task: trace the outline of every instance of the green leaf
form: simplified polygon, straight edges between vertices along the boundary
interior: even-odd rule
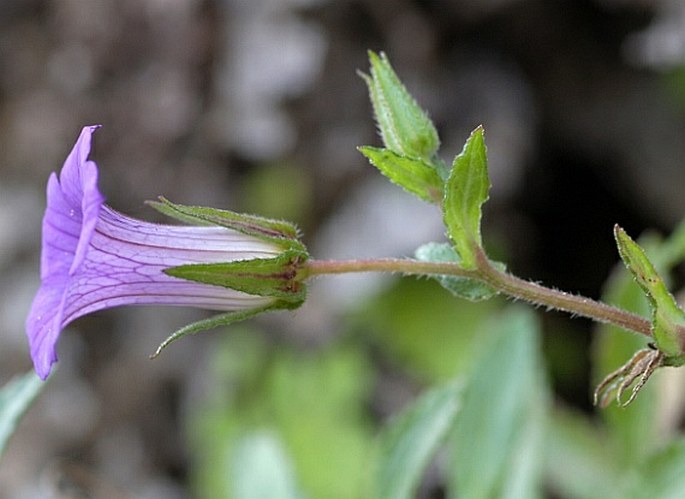
[[[649,498],[654,499],[682,499],[685,488],[685,439],[681,438],[670,443],[667,447],[651,456],[646,462],[640,464],[637,470],[637,476],[635,480],[635,485],[631,488],[631,492],[627,497],[635,499]]]
[[[9,439],[13,433],[20,419],[46,384],[36,375],[34,371],[31,371],[22,376],[15,377],[6,384],[0,391],[0,455],[2,454]]]
[[[446,186],[444,204],[444,221],[447,228],[448,235],[462,259],[462,267],[467,268],[476,268],[476,252],[482,246],[480,226],[481,218],[481,207],[487,201],[490,184],[487,168],[487,159],[483,128],[479,126],[472,133],[465,145],[463,150],[455,159]]]
[[[439,146],[439,140],[437,132],[426,112],[422,110],[406,89],[397,76],[384,53],[378,55],[373,52],[369,51],[369,56],[371,67],[371,76],[359,73],[367,84],[379,129],[386,148],[399,155],[413,158],[422,159],[430,163]]]
[[[503,300],[490,300],[475,302],[456,300],[433,282],[423,279],[400,279],[377,296],[364,303],[358,314],[352,318],[355,330],[363,331],[388,361],[414,379],[426,384],[443,383],[469,371],[475,361],[474,348],[491,334],[490,318],[497,314],[503,304]]]
[[[370,491],[370,463],[376,426],[367,409],[377,375],[365,348],[357,342],[330,342],[314,350],[304,351],[273,340],[272,336],[254,328],[259,324],[253,322],[249,327],[234,327],[234,332],[218,338],[207,366],[207,392],[189,410],[191,447],[195,457],[191,480],[200,490],[194,491],[193,497],[221,498],[240,497],[232,495],[235,477],[231,470],[242,435],[271,430],[278,436],[296,472],[298,488],[311,498],[340,499],[374,497],[361,491]]]
[[[621,499],[626,496],[622,486],[621,478],[625,475],[625,471],[615,461],[616,456],[605,432],[588,418],[580,414],[564,408],[555,408],[549,420],[550,430],[546,433],[544,460],[546,482],[553,496],[558,497],[581,499]]]
[[[458,297],[467,299],[473,301],[485,300],[497,295],[497,291],[478,281],[471,279],[461,277],[449,276],[428,276],[435,279],[445,288]],[[419,247],[415,253],[415,257],[419,260],[433,262],[451,262],[461,264],[461,259],[458,254],[448,243],[440,243],[430,242]],[[495,262],[494,265],[504,271],[505,266],[503,264]]]
[[[281,309],[290,308],[291,304],[282,301],[278,301],[271,304],[261,307],[251,309],[235,311],[219,314],[206,319],[195,322],[185,326],[176,331],[160,344],[156,351],[149,357],[153,359],[159,355],[163,349],[173,342],[185,336],[192,335],[197,333],[242,321],[268,311]]]
[[[414,497],[423,473],[430,462],[431,458],[451,428],[460,406],[463,384],[453,381],[448,384],[431,389],[387,425],[380,436],[380,460],[376,475],[376,498],[381,499],[398,499]]]
[[[685,333],[685,313],[677,304],[676,300],[668,290],[662,278],[646,255],[644,251],[636,242],[632,240],[622,228],[615,226],[614,232],[620,256],[647,297],[652,310],[652,332],[657,348],[666,354],[666,363],[669,357],[677,359],[683,355],[682,344]]]
[[[659,249],[658,259],[655,259],[654,263],[657,268],[661,270],[662,268],[669,269],[672,267],[685,260],[685,220],[682,220],[667,239],[663,243]]]
[[[360,146],[359,150],[366,158],[394,183],[402,187],[407,191],[426,201],[438,204],[442,202],[443,192],[443,180],[433,166],[420,159],[416,159],[400,155],[388,149],[384,149],[367,146]]]
[[[498,329],[494,342],[477,361],[476,367],[471,374],[463,399],[463,405],[456,419],[452,455],[450,496],[462,499],[494,497],[503,498],[532,498],[540,496],[541,455],[548,398],[541,361],[539,327],[533,312],[527,309],[515,307],[500,317],[492,326]]]
[[[288,250],[273,258],[241,260],[223,263],[201,264],[190,264],[173,267],[163,270],[166,274],[179,278],[209,284],[221,286],[254,295],[275,297],[290,303],[295,307],[300,305],[306,298],[306,287],[304,283],[297,279],[297,273],[307,255],[299,251],[293,250]]]
[[[242,437],[235,451],[232,470],[234,491],[232,497],[243,499],[299,499],[304,497],[298,490],[292,462],[287,455],[279,438],[271,432],[261,431],[250,433]]]
[[[306,252],[304,245],[299,241],[299,233],[297,227],[289,222],[270,219],[254,215],[243,214],[230,211],[206,207],[188,206],[173,203],[161,196],[158,201],[147,201],[147,204],[163,214],[183,222],[196,225],[216,225],[228,228],[262,240],[274,243],[284,248]]]

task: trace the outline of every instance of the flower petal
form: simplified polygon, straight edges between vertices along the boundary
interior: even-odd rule
[[[44,281],[38,291],[33,301],[26,323],[26,329],[29,340],[32,359],[37,373],[41,379],[45,380],[49,375],[51,366],[57,359],[55,346],[61,330],[62,313],[65,287],[63,282],[55,283]]]
[[[92,135],[99,125],[83,128],[59,175],[51,174],[47,188],[47,205],[42,228],[41,283],[26,321],[26,330],[36,371],[42,379],[46,379],[53,363],[57,361],[56,344],[62,329],[72,321],[91,312],[121,305],[155,304],[190,306],[232,312],[269,308],[277,302],[273,296],[253,295],[227,287],[173,277],[165,272],[171,267],[202,263],[217,263],[277,257],[284,251],[279,243],[221,226],[180,226],[162,225],[136,220],[121,214],[104,205],[104,198],[97,187],[98,175],[97,165],[89,158]]]
[[[97,185],[98,179],[97,165],[88,159],[91,147],[92,135],[101,125],[84,126],[76,143],[67,158],[60,174],[60,185],[65,203],[61,205],[62,209],[68,207],[67,215],[80,223],[81,227],[78,242],[70,269],[68,274],[73,274],[82,262],[97,222],[99,211],[104,201],[104,197],[100,192]]]

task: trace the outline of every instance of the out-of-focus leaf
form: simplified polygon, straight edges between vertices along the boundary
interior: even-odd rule
[[[620,477],[625,474],[615,463],[612,448],[608,443],[607,435],[597,426],[590,423],[589,419],[569,410],[556,408],[549,418],[549,429],[546,435],[544,459],[546,484],[556,496],[577,499],[621,499],[625,497],[625,484]]]
[[[199,497],[232,497],[234,475],[228,472],[243,437],[266,428],[278,435],[292,462],[299,489],[308,497],[338,499],[358,497],[371,478],[368,460],[372,449],[372,426],[367,416],[368,392],[373,385],[372,373],[364,352],[355,345],[332,344],[312,352],[296,352],[281,344],[276,346],[257,330],[242,325],[234,328],[230,335],[223,336],[221,346],[214,353],[210,386],[214,388],[202,404],[197,404],[191,422],[192,435],[198,464],[194,481]]]
[[[363,331],[378,344],[381,352],[391,363],[421,381],[427,383],[444,382],[464,372],[471,367],[474,361],[474,345],[479,344],[481,338],[492,334],[487,325],[491,316],[502,307],[503,301],[497,298],[473,303],[462,300],[456,300],[436,283],[431,280],[400,279],[392,286],[365,304],[363,310],[356,319],[356,328]]]
[[[303,497],[298,489],[292,463],[279,439],[272,432],[253,432],[244,436],[237,445],[232,463],[232,469],[227,471],[233,474],[234,493],[233,497],[243,499],[299,499]]]
[[[376,475],[376,499],[399,499],[415,497],[415,493],[423,473],[430,462],[432,456],[452,426],[455,417],[460,407],[462,383],[453,382],[431,389],[406,409],[385,427],[380,437],[380,460]]]
[[[630,493],[624,496],[633,499],[679,499],[684,496],[685,486],[685,439],[681,438],[651,456],[637,468],[634,484],[631,488]]]
[[[262,217],[287,220],[300,223],[308,220],[314,210],[314,193],[313,178],[311,172],[302,165],[285,162],[278,162],[249,169],[241,180],[240,197],[240,204],[241,210],[247,213],[259,213]],[[285,184],[288,188],[284,189]]]
[[[674,266],[685,260],[685,218],[674,230],[671,234],[659,247],[658,254],[652,258],[656,267],[662,272],[670,270]]]
[[[526,499],[540,497],[541,456],[548,398],[540,354],[539,326],[531,310],[514,307],[492,324],[498,330],[495,340],[478,361],[469,379],[463,400],[463,406],[457,417],[452,447],[451,480],[451,497],[465,499],[490,497]]]
[[[443,181],[435,167],[422,160],[400,155],[388,149],[384,149],[367,146],[363,146],[358,149],[366,158],[394,183],[402,187],[407,191],[426,201],[433,203],[441,203],[443,196]]]
[[[0,389],[0,455],[2,454],[9,438],[13,433],[20,419],[40,392],[46,383],[37,376],[33,370],[23,375],[16,377],[11,380]]]
[[[471,279],[453,276],[429,276],[436,280],[446,289],[450,291],[453,295],[473,301],[478,301],[488,299],[496,295],[496,291],[481,282]],[[440,243],[430,242],[421,246],[416,250],[415,255],[418,260],[433,262],[446,262],[461,263],[461,260],[458,253],[447,243]],[[504,270],[505,266],[500,263],[494,263],[499,269]]]
[[[464,146],[463,150],[454,160],[446,186],[443,206],[444,214],[444,220],[448,235],[460,257],[464,268],[476,268],[476,249],[482,246],[480,225],[482,212],[481,207],[488,199],[490,184],[487,167],[487,158],[483,128],[479,126],[474,130]]]

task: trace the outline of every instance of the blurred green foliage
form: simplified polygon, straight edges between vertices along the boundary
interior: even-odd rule
[[[575,499],[642,497],[676,498],[685,487],[685,448],[677,428],[682,409],[671,407],[664,388],[669,384],[668,369],[658,372],[631,406],[625,409],[610,407],[596,416],[582,413],[559,402],[552,404],[551,391],[541,351],[541,333],[535,311],[523,305],[511,305],[498,298],[476,303],[456,299],[432,279],[400,279],[346,315],[346,334],[322,348],[305,352],[270,340],[255,326],[234,328],[221,339],[209,370],[212,388],[189,416],[189,434],[195,455],[194,482],[198,497],[349,498],[367,497],[390,498],[425,497],[438,486],[449,497],[470,498],[496,497],[527,498],[554,496]],[[644,338],[602,325],[592,354],[597,378],[616,368],[645,343]],[[412,389],[420,387],[421,394],[387,421],[379,421],[370,408],[383,369],[399,370]],[[605,300],[637,312],[646,312],[645,296],[623,268],[618,266],[606,286]],[[681,258],[685,247],[680,228],[671,239],[649,237],[639,240],[664,276]]]
[[[306,222],[313,200],[311,177],[306,170],[298,166],[285,163],[266,165],[253,169],[245,179],[241,187],[241,206],[246,213],[257,213],[265,217],[292,221],[299,224]]]
[[[241,497],[236,494],[237,480],[232,467],[239,444],[256,431],[266,431],[276,435],[297,472],[298,481],[309,497],[347,498],[357,496],[361,489],[372,444],[372,424],[366,412],[374,374],[364,352],[357,345],[337,344],[318,352],[298,352],[284,345],[273,348],[258,331],[245,328],[226,335],[217,351],[210,371],[214,388],[189,421],[192,446],[197,454],[195,483],[200,497]]]
[[[46,385],[33,370],[21,376],[16,376],[4,385],[0,390],[0,454],[1,456],[9,440],[21,418],[31,405],[35,399]]]

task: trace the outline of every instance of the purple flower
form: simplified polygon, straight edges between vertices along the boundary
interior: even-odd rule
[[[42,236],[41,283],[25,324],[36,373],[45,380],[57,358],[55,348],[60,333],[67,324],[84,315],[99,310],[120,305],[155,304],[188,306],[227,311],[237,311],[267,306],[274,298],[248,294],[224,287],[181,279],[164,274],[164,269],[185,264],[228,262],[257,258],[271,258],[283,252],[282,248],[269,242],[228,228],[216,226],[183,226],[161,225],[132,219],[115,211],[106,205],[97,185],[98,175],[97,165],[88,159],[92,134],[100,125],[84,127],[58,178],[54,172],[49,179],[47,189],[47,208],[43,219]]]

